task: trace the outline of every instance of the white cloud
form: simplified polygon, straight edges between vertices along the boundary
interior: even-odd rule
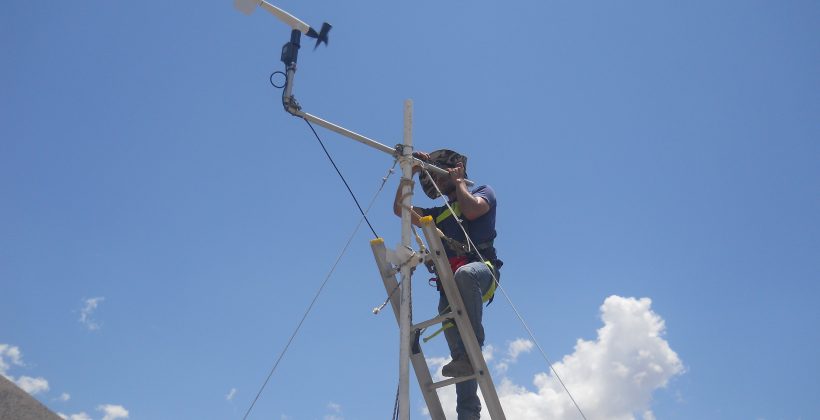
[[[15,381],[15,382],[19,387],[28,393],[32,395],[42,392],[49,391],[49,386],[48,381],[42,377],[34,378],[27,376],[22,376]]]
[[[593,341],[577,340],[574,353],[565,356],[554,366],[587,418],[614,420],[654,420],[651,404],[652,392],[666,386],[669,380],[685,371],[681,360],[662,337],[665,330],[664,320],[651,310],[651,300],[609,296],[600,308],[603,325],[597,332],[597,338]],[[517,384],[506,377],[495,378],[496,387],[507,418],[520,420],[576,420],[579,416],[578,411],[551,371],[537,373],[533,379],[534,390]],[[454,387],[446,387],[438,392],[447,416],[455,418],[456,395]],[[509,346],[507,357],[498,364],[509,363],[532,349],[532,343],[526,344],[527,340],[516,340]],[[441,368],[450,358],[432,358],[427,361],[436,368],[434,380],[442,380]],[[481,418],[489,417],[485,408]]]
[[[527,353],[531,351],[534,345],[532,341],[525,339],[517,339],[509,344],[508,351],[509,360],[515,362],[520,354]]]
[[[235,396],[237,392],[237,389],[235,388],[231,388],[231,389],[229,392],[225,397],[227,401],[231,401]]]
[[[123,406],[107,404],[105,405],[101,405],[97,407],[97,411],[101,411],[104,416],[101,420],[110,420],[125,419],[129,418],[129,413]],[[64,420],[93,420],[86,412],[81,412],[79,413],[70,415],[66,415],[62,413],[58,413],[56,414]]]
[[[87,299],[84,302],[84,307],[81,309],[79,321],[90,331],[94,331],[99,329],[100,325],[92,316],[94,312],[97,308],[100,302],[104,301],[105,297],[97,297],[93,298]]]
[[[23,366],[22,357],[21,353],[18,347],[5,344],[0,344],[0,374],[7,377],[7,373],[12,365]]]
[[[12,366],[25,366],[22,360],[22,354],[18,347],[5,344],[0,344],[0,374],[16,384],[20,388],[32,395],[50,390],[48,382],[45,378],[39,377],[35,378],[27,376],[22,376],[16,379],[8,373]]]
[[[520,338],[515,340],[508,345],[507,355],[498,363],[495,366],[496,371],[502,374],[506,373],[510,365],[516,362],[519,356],[524,353],[529,353],[534,346],[534,343],[529,340]]]
[[[129,413],[122,405],[105,404],[97,407],[97,411],[101,411],[105,414],[102,420],[111,420],[124,419],[129,418]]]
[[[493,360],[494,358],[495,348],[490,344],[488,344],[483,347],[482,352],[485,362],[489,362]]]
[[[4,376],[28,393],[32,395],[49,391],[49,386],[48,382],[45,378],[39,377],[21,376],[16,379],[7,372],[14,366],[24,366],[22,353],[18,347],[0,343],[0,375]],[[104,417],[101,420],[111,420],[126,419],[129,417],[129,413],[123,406],[107,404],[98,406],[97,410],[103,412]],[[61,413],[56,414],[64,420],[91,420],[91,416],[84,412],[68,415]],[[65,392],[55,399],[64,402],[69,401],[72,397]]]
[[[341,416],[342,412],[342,407],[338,404],[333,402],[329,402],[327,408],[333,412],[324,416],[322,420],[343,420],[345,419]]]
[[[70,415],[66,415],[61,413],[56,414],[64,420],[92,420],[90,416],[88,416],[85,412],[81,412],[79,413]]]

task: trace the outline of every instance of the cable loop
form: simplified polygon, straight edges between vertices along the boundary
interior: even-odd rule
[[[287,82],[287,77],[285,73],[281,71],[275,71],[270,75],[269,80],[272,86],[278,89],[283,89],[285,86]],[[285,80],[281,86],[276,84],[273,80],[273,77],[278,74],[281,74],[285,79]]]

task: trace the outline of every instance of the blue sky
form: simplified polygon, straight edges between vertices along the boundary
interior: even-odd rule
[[[415,102],[414,140],[419,149],[453,148],[468,154],[471,178],[494,187],[498,195],[498,249],[505,262],[504,287],[552,360],[561,361],[569,383],[598,397],[578,400],[601,417],[614,416],[613,401],[624,397],[618,382],[602,381],[620,366],[634,374],[646,366],[623,364],[616,347],[676,356],[654,386],[637,387],[627,411],[639,419],[650,409],[656,419],[804,419],[818,417],[818,280],[820,270],[820,7],[815,1],[754,1],[708,2],[426,2],[325,1],[277,3],[310,24],[333,23],[329,48],[302,48],[295,93],[306,110],[390,145],[401,142],[403,99]],[[240,419],[356,224],[359,214],[306,125],[282,111],[279,92],[268,84],[289,30],[264,11],[245,17],[229,2],[22,2],[6,2],[0,24],[0,195],[0,372],[15,379],[43,379],[31,392],[56,413],[123,419],[119,406],[133,419]],[[398,334],[392,314],[371,315],[385,295],[373,263],[366,228],[360,230],[250,417],[296,419],[382,419],[391,415],[397,379]],[[506,357],[508,346],[528,337],[505,300],[498,300],[487,310],[485,323],[495,362],[510,361],[496,376],[533,393],[542,388],[533,380],[549,369],[534,349]],[[393,161],[377,152],[321,129],[320,134],[361,201],[369,202]],[[399,242],[399,223],[389,210],[397,179],[394,175],[374,204],[371,221],[389,245]],[[416,320],[434,311],[436,295],[420,277],[415,288]],[[578,339],[595,344],[601,368],[581,374],[590,356],[575,347]],[[440,339],[424,348],[429,357],[447,356]],[[413,415],[420,418],[423,401],[413,385]],[[605,323],[623,335],[598,335]]]

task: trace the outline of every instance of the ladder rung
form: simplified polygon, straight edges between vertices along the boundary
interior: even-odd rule
[[[473,379],[477,379],[478,374],[472,374],[472,375],[454,378],[449,379],[438,382],[432,383],[430,386],[431,390],[435,390],[435,389],[455,384]]]
[[[438,324],[443,322],[449,320],[453,319],[453,315],[449,312],[447,314],[441,315],[426,321],[413,325],[412,330],[418,330],[426,328],[432,325]]]

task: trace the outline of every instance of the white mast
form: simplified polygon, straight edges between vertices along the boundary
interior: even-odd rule
[[[399,420],[409,420],[409,368],[411,328],[412,324],[411,299],[411,276],[414,265],[404,263],[401,268],[401,296],[400,319],[400,345]],[[401,216],[402,231],[401,236],[401,248],[410,249],[412,234],[412,220],[410,212],[412,200],[412,134],[413,104],[412,100],[408,99],[404,103],[404,121],[402,158],[400,162],[403,175],[401,179],[411,181],[403,183],[402,190],[403,198]]]

